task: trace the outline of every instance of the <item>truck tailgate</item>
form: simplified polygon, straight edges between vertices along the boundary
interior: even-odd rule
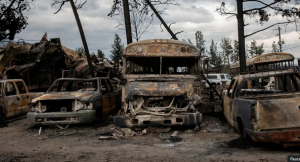
[[[274,129],[295,128],[300,128],[300,113],[299,109],[300,105],[300,97],[293,97],[291,98],[282,98],[263,100],[258,100],[257,105],[257,114],[258,120],[257,118],[258,125],[260,130]]]

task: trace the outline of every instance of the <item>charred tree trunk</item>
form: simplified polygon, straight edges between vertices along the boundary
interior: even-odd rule
[[[172,37],[172,39],[177,40],[178,40],[176,36],[172,31],[167,25],[160,15],[154,7],[149,0],[146,0],[146,1],[156,15],[164,26],[169,33]]]
[[[246,72],[246,60],[245,45],[244,28],[244,22],[243,5],[243,0],[237,0],[237,10],[238,27],[238,31],[239,47],[239,51],[240,69],[240,73],[242,73]]]
[[[85,52],[87,59],[90,71],[90,74],[92,78],[95,77],[94,70],[90,57],[89,51],[85,37],[83,29],[78,15],[75,5],[73,0],[70,0],[70,1],[74,15],[78,26],[81,37],[85,51]]]
[[[131,27],[130,16],[129,7],[128,0],[123,0],[123,5],[124,15],[125,25],[126,33],[127,41],[127,45],[131,43],[132,43],[132,36]]]

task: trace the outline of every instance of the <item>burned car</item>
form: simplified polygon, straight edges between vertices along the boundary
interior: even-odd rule
[[[29,108],[30,112],[27,114],[27,118],[30,125],[34,125],[38,124],[43,125],[70,124],[88,123],[93,121],[96,115],[100,119],[107,116],[113,112],[117,110],[121,93],[121,88],[115,88],[111,85],[110,80],[106,77],[99,77],[97,78],[88,79],[70,78],[63,78],[56,80],[43,96],[33,99],[29,104]]]
[[[44,93],[40,92],[28,92],[28,89],[26,85],[22,79],[9,79],[5,80],[0,80],[0,122],[4,121],[6,119],[15,117],[23,115],[26,115],[28,112],[28,102],[32,99],[42,95]]]
[[[270,53],[264,54],[246,61],[248,72],[248,74],[238,75],[234,76],[228,89],[228,91],[223,92],[224,114],[229,124],[241,133],[242,137],[249,137],[253,140],[259,142],[265,142],[280,143],[286,146],[300,144],[300,114],[299,110],[300,104],[300,78],[299,73],[296,73],[293,66],[294,58],[292,54],[279,52],[277,53]],[[234,71],[239,69],[239,64],[232,64],[231,69]]]
[[[200,58],[201,56],[199,50],[191,44],[182,41],[162,39],[155,39],[153,40],[145,40],[132,43],[125,48],[123,52],[123,77],[122,81],[125,84],[122,89],[121,108],[117,116],[114,116],[114,125],[122,127],[136,127],[159,126],[182,126],[195,125],[200,123],[202,118],[202,114],[196,111],[196,107],[201,105],[201,98],[196,92],[200,93],[197,88],[201,84],[197,77],[199,70]]]

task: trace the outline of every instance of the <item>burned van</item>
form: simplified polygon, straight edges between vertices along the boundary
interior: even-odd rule
[[[195,125],[201,122],[202,114],[196,111],[196,107],[201,105],[200,90],[199,92],[200,81],[196,78],[199,73],[200,57],[200,51],[194,46],[188,43],[176,40],[160,39],[155,39],[151,40],[145,40],[132,43],[126,47],[123,52],[123,78],[122,82],[125,84],[122,89],[121,108],[117,116],[114,117],[114,124],[121,127],[136,127],[159,126],[182,126]]]

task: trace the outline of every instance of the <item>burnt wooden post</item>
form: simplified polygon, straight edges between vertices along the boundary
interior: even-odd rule
[[[78,15],[77,10],[76,8],[73,0],[70,0],[70,1],[74,15],[78,26],[81,37],[85,51],[85,52],[87,59],[90,71],[90,74],[92,78],[95,77],[94,70],[90,57],[89,51],[86,41],[82,26]]]
[[[169,33],[172,37],[172,39],[177,40],[178,40],[176,36],[172,31],[167,25],[164,21],[160,15],[154,7],[149,0],[146,0],[146,1],[156,15],[164,26]]]
[[[244,24],[243,7],[243,0],[237,0],[237,12],[238,26],[238,30],[239,48],[239,53],[240,69],[240,73],[242,73],[246,72],[246,64],[245,45],[244,28]]]
[[[125,25],[126,33],[127,41],[127,45],[131,43],[132,43],[132,38],[131,25],[130,18],[129,5],[128,0],[123,0],[123,5],[124,15]]]

